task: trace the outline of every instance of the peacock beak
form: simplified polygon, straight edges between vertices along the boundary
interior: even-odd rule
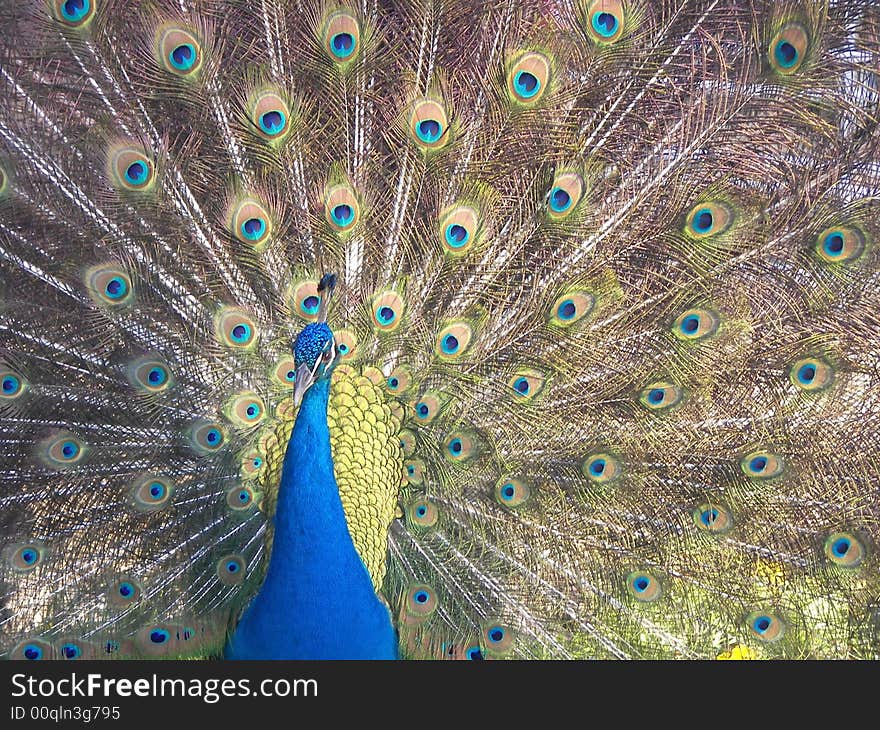
[[[308,365],[304,363],[297,368],[296,375],[293,398],[295,407],[299,406],[306,392],[315,381],[314,371]]]

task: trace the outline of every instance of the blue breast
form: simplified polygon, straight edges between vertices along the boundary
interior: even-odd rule
[[[368,573],[350,537],[333,470],[327,419],[329,379],[320,379],[305,394],[285,455],[275,518],[275,533],[269,566],[264,584],[245,612],[226,646],[225,657],[229,659],[397,659],[397,642],[387,607],[378,599]]]

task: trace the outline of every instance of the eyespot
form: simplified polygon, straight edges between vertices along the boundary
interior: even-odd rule
[[[145,513],[152,513],[163,509],[169,505],[175,490],[173,482],[167,478],[155,476],[146,476],[137,481],[130,489],[130,503],[137,511]]]
[[[677,317],[672,326],[672,332],[678,339],[692,341],[699,340],[715,333],[720,323],[719,317],[711,310],[695,308],[687,310]]]
[[[426,393],[423,397],[415,401],[413,405],[414,416],[417,422],[421,424],[428,424],[434,419],[439,412],[441,407],[441,402],[438,396],[428,393]]]
[[[155,170],[154,165],[143,148],[133,146],[113,147],[108,157],[109,171],[109,177],[116,188],[127,192],[142,192],[150,189],[155,182]]]
[[[336,185],[328,190],[325,199],[325,218],[332,229],[340,233],[349,231],[356,226],[360,218],[360,205],[353,190],[348,185]]]
[[[425,621],[436,612],[438,605],[437,597],[435,591],[429,586],[425,584],[417,584],[410,587],[407,591],[404,604],[405,612],[403,617],[405,622],[410,625],[417,625]]]
[[[481,649],[478,645],[476,646],[470,646],[465,649],[464,655],[467,660],[483,660],[484,658],[481,651]]]
[[[487,654],[491,656],[503,656],[510,653],[514,645],[514,635],[513,631],[501,623],[495,622],[490,622],[485,624],[482,630],[482,643],[485,648]]]
[[[547,316],[549,324],[561,327],[568,327],[584,318],[593,311],[595,304],[595,298],[591,293],[580,291],[565,293],[556,299],[550,309]]]
[[[33,543],[29,543],[13,546],[11,551],[7,553],[9,563],[15,572],[29,572],[44,562],[47,555],[47,551],[43,546]]]
[[[494,489],[494,496],[497,502],[505,507],[512,508],[518,507],[528,502],[531,496],[531,490],[529,486],[521,480],[508,477],[504,477],[497,482]]]
[[[716,236],[728,230],[733,220],[733,213],[729,206],[724,203],[707,201],[692,208],[687,217],[685,231],[690,236],[697,239],[704,239]]]
[[[165,363],[155,358],[145,357],[133,361],[128,367],[128,379],[133,386],[146,393],[158,393],[166,390],[172,386],[174,382],[170,371]]]
[[[202,61],[202,45],[193,33],[186,29],[175,27],[167,27],[159,29],[156,35],[156,45],[159,62],[168,71],[178,76],[186,77],[195,75],[201,67]]]
[[[142,594],[142,588],[138,582],[127,575],[114,582],[109,588],[108,595],[111,602],[118,606],[126,606],[131,605],[138,601]]]
[[[443,147],[449,142],[449,124],[446,112],[443,106],[440,102],[429,99],[422,99],[413,105],[409,124],[410,136],[417,145],[426,150],[435,150]]]
[[[93,18],[95,13],[94,0],[52,0],[51,8],[53,17],[67,27],[76,28],[82,28]]]
[[[216,568],[218,577],[223,584],[227,586],[236,586],[242,584],[245,578],[246,570],[246,564],[244,558],[238,555],[231,554],[222,557],[218,560]]]
[[[171,634],[167,629],[160,627],[152,627],[147,633],[148,640],[155,645],[161,645],[166,644],[171,641]]]
[[[545,382],[543,374],[535,370],[521,370],[514,375],[508,382],[508,386],[516,402],[527,402],[533,400],[543,389]]]
[[[557,175],[549,192],[548,207],[548,215],[555,220],[561,220],[569,216],[573,211],[583,195],[583,180],[579,174],[572,172],[568,172]]]
[[[39,661],[40,660],[50,660],[55,658],[53,647],[47,642],[37,639],[29,639],[20,643],[14,648],[10,654],[10,658],[21,660]]]
[[[341,362],[353,360],[356,354],[358,346],[357,339],[352,331],[345,329],[341,329],[334,333],[336,344],[336,348]]]
[[[693,519],[698,529],[705,532],[716,534],[723,534],[729,531],[733,525],[733,520],[729,511],[723,506],[716,504],[710,504],[706,503],[699,506],[693,512]]]
[[[806,391],[822,390],[830,385],[834,377],[834,371],[828,363],[815,358],[806,358],[797,361],[793,364],[789,372],[790,381],[797,387]]]
[[[28,383],[21,374],[13,371],[0,368],[0,404],[4,401],[11,401],[23,396],[28,387]]]
[[[753,636],[758,639],[765,642],[773,642],[779,640],[784,635],[786,626],[784,622],[773,612],[756,611],[749,614],[745,619],[747,627]]]
[[[402,429],[398,434],[399,440],[399,444],[404,456],[410,456],[414,453],[416,446],[415,435],[410,431],[406,429]]]
[[[83,654],[82,647],[77,643],[73,641],[67,641],[59,645],[58,652],[58,656],[64,660],[76,660],[82,658]]]
[[[404,310],[404,306],[402,298],[395,291],[386,291],[377,296],[373,301],[371,310],[372,314],[373,323],[380,331],[387,332],[397,329],[401,322]]]
[[[601,44],[611,44],[617,42],[623,36],[625,24],[625,16],[622,0],[596,0],[590,4],[586,12],[587,31],[592,40]]]
[[[283,140],[291,130],[291,112],[287,103],[276,91],[265,90],[256,94],[253,98],[250,109],[251,120],[257,135],[266,141],[275,144]]]
[[[254,319],[242,311],[234,308],[224,307],[215,319],[215,332],[220,343],[232,349],[245,350],[253,349],[258,340],[259,334],[259,329]]]
[[[290,387],[295,384],[296,374],[296,364],[293,357],[283,357],[276,365],[272,371],[272,378],[278,384],[283,386]]]
[[[456,360],[465,354],[471,342],[473,335],[473,328],[466,322],[456,322],[445,327],[440,331],[435,342],[435,352],[440,359],[446,361]]]
[[[653,602],[660,598],[663,594],[662,584],[657,578],[650,573],[645,571],[635,571],[628,574],[626,578],[626,587],[628,592],[631,597],[640,602]]]
[[[621,468],[617,459],[610,454],[605,452],[600,452],[587,457],[582,466],[582,472],[592,483],[601,484],[612,482],[621,476]]]
[[[460,463],[468,461],[474,457],[478,451],[477,442],[474,436],[462,431],[456,431],[447,436],[443,443],[444,447],[444,455],[449,461]]]
[[[550,65],[548,59],[539,53],[530,52],[522,55],[513,63],[508,72],[507,79],[508,92],[513,100],[522,104],[530,105],[535,103],[543,96],[547,89],[550,77]]]
[[[80,462],[84,457],[87,451],[87,446],[83,441],[70,432],[62,432],[43,441],[40,450],[40,456],[46,465],[59,469],[69,468]]]
[[[238,203],[232,207],[227,215],[228,225],[231,232],[237,240],[252,247],[258,251],[263,249],[271,236],[273,227],[270,216],[267,210],[261,203],[249,198]]]
[[[96,303],[102,306],[113,308],[121,307],[130,304],[133,299],[133,289],[131,279],[125,271],[111,264],[91,268],[86,272],[85,282],[89,294]]]
[[[477,209],[469,205],[457,205],[444,211],[440,216],[438,233],[440,241],[446,253],[452,256],[461,256],[475,245],[480,231],[480,216]]]
[[[743,473],[748,477],[760,479],[769,479],[780,475],[784,470],[784,464],[782,460],[779,456],[766,451],[757,451],[749,454],[742,458],[740,463]]]
[[[423,461],[419,460],[409,460],[404,462],[404,479],[411,485],[419,485],[423,483],[424,479],[424,472],[425,466]]]
[[[233,396],[228,403],[224,411],[227,418],[239,427],[250,428],[260,424],[265,419],[266,409],[263,400],[255,393],[251,391],[244,391]]]
[[[193,425],[190,431],[190,442],[195,449],[199,452],[205,454],[216,452],[226,444],[227,438],[225,427],[218,423],[212,422],[204,422]]]
[[[407,509],[407,514],[413,526],[420,528],[430,528],[437,524],[439,517],[439,512],[436,506],[427,499],[421,498],[411,503]]]
[[[342,64],[351,61],[356,55],[359,49],[361,40],[360,28],[358,22],[350,13],[343,11],[337,11],[328,16],[323,29],[323,42],[325,50],[331,60],[338,64]]]
[[[785,75],[793,74],[802,66],[809,48],[810,38],[805,28],[800,23],[791,23],[780,30],[771,40],[768,50],[768,55],[772,68],[779,73]]]
[[[301,282],[294,287],[292,297],[292,309],[297,315],[308,322],[312,322],[316,321],[319,312],[322,296],[318,291],[318,282],[314,280],[307,280]]]
[[[243,478],[247,479],[259,475],[265,465],[265,456],[261,451],[255,450],[250,450],[242,458],[240,471]]]
[[[834,532],[827,537],[824,544],[824,551],[827,558],[835,565],[846,568],[854,568],[859,566],[864,560],[867,552],[863,543],[856,535],[850,532]]]
[[[679,387],[666,381],[661,381],[651,384],[641,391],[639,398],[640,403],[650,410],[662,410],[676,405],[682,400],[683,392]]]
[[[385,380],[385,384],[388,391],[395,394],[400,394],[405,392],[411,384],[412,380],[410,370],[405,366],[397,366]]]
[[[817,239],[815,246],[816,253],[823,262],[830,263],[844,263],[849,262],[859,257],[865,249],[865,237],[860,229],[852,227],[832,227],[822,232]]]
[[[227,505],[233,510],[237,511],[248,510],[255,504],[255,495],[253,489],[243,485],[239,485],[227,491],[226,496]]]

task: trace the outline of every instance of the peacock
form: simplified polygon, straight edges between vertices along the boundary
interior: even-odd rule
[[[867,0],[17,0],[0,6],[0,646],[8,659],[880,659],[880,6]]]

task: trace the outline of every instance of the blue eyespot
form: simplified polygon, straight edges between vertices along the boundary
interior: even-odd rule
[[[345,343],[340,343],[338,346],[339,353],[344,356],[348,353],[349,349],[348,345],[344,344]]]
[[[652,404],[657,405],[663,402],[665,395],[665,391],[659,388],[655,388],[650,390],[647,396],[648,401]]]
[[[561,188],[557,187],[552,190],[550,196],[550,205],[553,211],[560,213],[568,209],[571,203],[571,197],[568,192]]]
[[[236,342],[242,343],[243,342],[248,342],[251,338],[252,331],[250,326],[246,324],[239,324],[232,328],[231,335],[232,339]]]
[[[165,495],[167,491],[165,485],[160,482],[153,482],[149,488],[149,493],[152,498],[158,501],[162,499]]]
[[[456,438],[449,442],[449,450],[452,455],[456,456],[460,455],[463,447],[461,440],[462,439]]]
[[[396,390],[399,386],[399,381],[397,377],[392,377],[387,378],[387,382],[389,389]]]
[[[614,36],[617,31],[619,22],[613,14],[605,12],[597,12],[593,14],[591,23],[593,28],[601,37],[610,38]]]
[[[424,517],[427,513],[427,509],[424,505],[420,505],[416,510],[416,514],[420,517]]]
[[[391,307],[383,306],[377,310],[376,315],[379,321],[383,325],[388,325],[394,322],[396,315],[395,311]]]
[[[112,277],[107,283],[105,287],[105,293],[108,298],[115,300],[125,297],[128,292],[128,286],[126,281],[120,277]]]
[[[798,380],[803,384],[808,385],[812,383],[816,376],[816,369],[815,365],[809,364],[805,364],[798,370],[797,375]]]
[[[483,660],[484,658],[478,645],[468,648],[465,653],[468,660]]]
[[[127,182],[135,186],[142,185],[147,181],[149,172],[146,164],[141,161],[137,161],[130,164],[126,169],[125,174],[125,178]]]
[[[520,377],[515,381],[513,385],[513,389],[518,393],[522,395],[527,395],[530,390],[530,385],[528,379],[524,377]]]
[[[80,451],[80,446],[74,441],[70,440],[63,443],[61,447],[61,453],[63,458],[67,460],[74,460]]]
[[[698,331],[700,324],[700,320],[698,315],[692,314],[683,318],[681,322],[681,331],[686,334],[691,335]]]
[[[835,231],[826,236],[823,243],[823,250],[829,257],[834,258],[840,257],[844,250],[845,246],[845,241],[843,235],[839,232]]]
[[[417,134],[422,141],[428,143],[433,143],[439,140],[443,130],[441,124],[437,121],[433,119],[426,119],[418,123],[417,128]]]
[[[27,644],[23,650],[24,657],[29,660],[41,660],[44,654],[43,649],[39,646],[35,644]]]
[[[66,643],[61,648],[61,654],[64,659],[73,660],[81,656],[82,652],[80,648],[76,644],[70,643]]]
[[[170,638],[169,632],[163,629],[153,629],[149,635],[150,641],[155,644],[163,644],[167,642]]]
[[[575,303],[569,299],[560,303],[557,309],[557,316],[562,320],[571,320],[576,315],[577,311]]]
[[[424,419],[428,417],[430,409],[427,404],[423,403],[419,403],[416,407],[416,412],[419,417]]]
[[[514,86],[518,95],[527,99],[536,95],[540,90],[540,81],[535,75],[527,71],[518,71],[514,78]]]
[[[148,373],[147,378],[151,385],[158,386],[164,383],[167,379],[167,372],[162,368],[157,366],[150,369]]]
[[[700,514],[700,521],[707,527],[711,527],[719,517],[719,510],[712,508],[703,510]]]
[[[832,543],[832,550],[835,555],[839,557],[844,557],[850,549],[851,543],[849,539],[845,538],[841,538]]]
[[[470,235],[468,231],[464,226],[457,224],[450,224],[445,231],[445,238],[448,245],[453,248],[459,248],[463,246],[468,242]]]
[[[697,211],[694,215],[693,220],[693,227],[696,232],[702,234],[708,233],[712,229],[714,222],[712,211],[708,208]]]
[[[128,599],[134,596],[136,592],[134,585],[129,582],[125,581],[119,584],[118,589],[118,595],[124,599]]]
[[[304,312],[309,315],[316,315],[318,312],[320,304],[320,296],[310,295],[303,300],[301,307]]]
[[[220,431],[215,428],[211,428],[207,433],[205,437],[208,443],[214,445],[219,444],[222,440],[222,435]]]
[[[254,218],[249,218],[242,223],[241,230],[242,235],[249,240],[256,241],[262,238],[266,230],[266,224],[264,220],[260,218],[252,217]]]
[[[229,573],[233,574],[237,573],[240,569],[240,565],[235,561],[229,561],[226,565],[226,569]]]
[[[342,60],[349,58],[355,50],[355,39],[352,34],[345,32],[340,32],[331,37],[330,42],[330,47],[334,55],[338,58]]]
[[[349,226],[354,219],[354,209],[349,205],[345,204],[341,204],[334,207],[331,212],[331,216],[334,222],[341,227]]]
[[[768,616],[764,615],[760,615],[753,620],[752,627],[755,632],[759,634],[765,634],[772,624],[772,619]]]
[[[62,16],[67,20],[73,22],[77,22],[83,19],[90,11],[90,0],[67,0],[61,7]]]
[[[248,419],[252,420],[256,418],[260,415],[261,411],[258,405],[251,403],[253,404],[248,405],[245,411],[246,415]]]
[[[196,50],[192,44],[187,43],[179,45],[173,49],[169,55],[168,59],[172,66],[181,71],[189,71],[194,65],[197,58]]]
[[[797,63],[799,56],[797,48],[791,43],[786,40],[780,40],[775,47],[774,54],[777,61],[782,68],[790,68]]]
[[[413,599],[418,603],[423,604],[429,601],[430,597],[428,593],[424,590],[420,590],[413,595]]]
[[[510,500],[514,497],[516,492],[515,487],[511,484],[507,484],[502,487],[500,494],[506,500]]]
[[[766,457],[761,456],[753,458],[750,462],[750,469],[754,472],[762,472],[767,466],[768,461]]]
[[[606,467],[606,461],[603,459],[596,459],[589,464],[589,470],[592,475],[597,477],[601,476],[604,472]]]
[[[263,462],[262,458],[260,457],[255,457],[253,460],[253,464],[254,468],[258,469],[262,466]]]
[[[497,626],[492,628],[487,632],[487,636],[490,641],[496,643],[500,642],[504,639],[506,634],[503,628]]]
[[[14,376],[8,375],[3,378],[2,385],[2,389],[4,393],[9,394],[16,392],[20,386],[20,380]]]
[[[262,114],[259,118],[259,125],[262,131],[271,136],[275,136],[279,134],[284,130],[286,123],[286,118],[284,113],[279,110],[271,110]]]
[[[443,339],[441,344],[443,351],[447,354],[454,354],[459,348],[459,341],[453,334],[447,334]]]

